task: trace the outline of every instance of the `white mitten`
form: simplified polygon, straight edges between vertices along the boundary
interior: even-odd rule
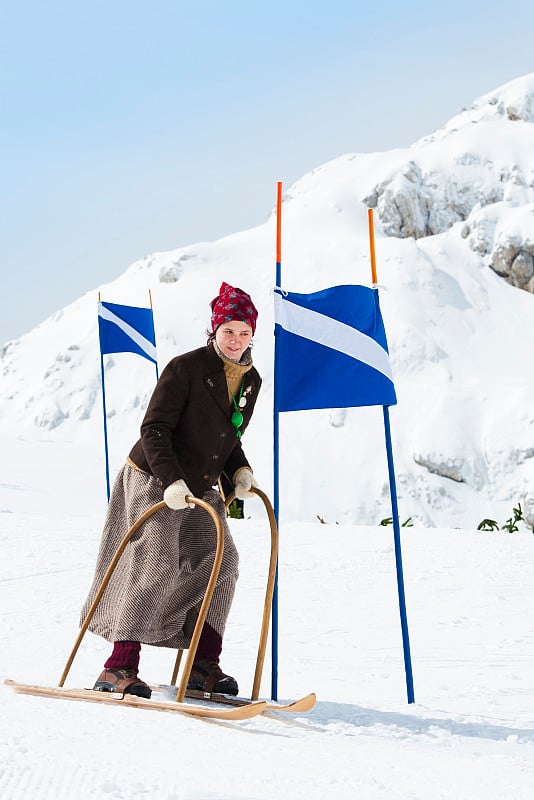
[[[252,487],[257,487],[258,485],[251,470],[246,467],[244,467],[237,470],[234,476],[234,485],[235,495],[238,499],[243,500],[253,497],[254,493],[250,491]]]
[[[168,507],[174,510],[180,510],[188,507],[193,508],[194,504],[190,503],[186,503],[185,499],[187,495],[192,495],[192,493],[183,479],[179,479],[168,486],[164,491],[163,498]]]

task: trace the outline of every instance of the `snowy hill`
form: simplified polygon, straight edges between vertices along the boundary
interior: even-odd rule
[[[293,291],[311,291],[337,283],[370,283],[367,207],[376,208],[376,247],[382,309],[387,330],[399,403],[391,412],[401,517],[429,526],[474,527],[486,516],[504,522],[519,501],[534,525],[534,375],[530,365],[534,348],[534,236],[534,74],[488,93],[436,131],[407,148],[380,153],[346,155],[312,171],[284,192],[282,286]],[[208,304],[223,279],[249,290],[260,311],[254,359],[265,380],[256,415],[244,443],[261,485],[271,492],[273,320],[271,288],[274,284],[275,222],[273,214],[263,225],[213,242],[195,244],[139,259],[118,280],[99,288],[103,300],[147,306],[150,288],[154,305],[160,367],[176,353],[201,345],[209,316]],[[103,446],[95,289],[2,350],[1,432],[77,445],[81,450],[71,449],[73,470],[81,457],[97,460]],[[281,511],[286,520],[316,521],[317,514],[328,522],[373,524],[390,515],[381,410],[376,408],[284,414],[281,423]],[[105,359],[110,441],[114,467],[121,463],[134,438],[155,378],[150,363],[126,354]]]

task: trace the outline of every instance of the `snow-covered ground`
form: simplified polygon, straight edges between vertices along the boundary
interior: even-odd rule
[[[414,528],[401,529],[416,702],[407,704],[396,588],[392,528],[280,521],[280,698],[290,698],[315,690],[319,698],[310,714],[275,719],[262,717],[243,723],[204,721],[183,716],[20,696],[0,686],[0,796],[2,800],[94,798],[101,800],[243,800],[339,798],[434,800],[522,800],[531,797],[534,780],[534,607],[532,600],[534,536],[525,530],[516,533]],[[101,459],[77,448],[76,442],[24,441],[4,435],[0,442],[5,468],[0,489],[0,677],[56,686],[76,636],[79,610],[90,582],[106,504]],[[250,693],[260,620],[269,531],[260,501],[247,504],[247,519],[231,521],[241,554],[241,576],[225,639],[222,667],[238,677],[243,695]],[[71,670],[67,686],[91,686],[110,647],[88,633]],[[147,647],[142,652],[141,676],[150,681],[169,681],[175,653]],[[267,659],[262,690],[264,697],[270,693],[270,663]]]

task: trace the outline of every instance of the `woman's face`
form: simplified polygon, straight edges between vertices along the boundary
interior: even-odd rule
[[[252,330],[251,326],[244,322],[236,320],[221,324],[217,329],[215,336],[216,343],[223,354],[228,358],[234,361],[239,361],[243,353],[250,344],[252,337]]]

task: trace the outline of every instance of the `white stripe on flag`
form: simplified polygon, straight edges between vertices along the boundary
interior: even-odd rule
[[[289,301],[276,292],[274,298],[275,320],[284,330],[343,353],[368,365],[393,380],[391,365],[387,351],[372,338],[344,323],[309,309],[304,308]]]
[[[147,339],[134,328],[101,304],[99,304],[99,316],[108,321],[114,324],[118,327],[130,338],[153,360],[157,360],[157,354],[156,347]]]

